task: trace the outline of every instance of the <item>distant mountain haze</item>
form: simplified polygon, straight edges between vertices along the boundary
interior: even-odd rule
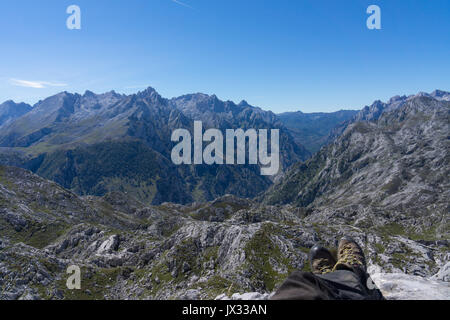
[[[324,145],[329,142],[328,137],[331,131],[337,126],[354,117],[359,112],[355,110],[342,110],[331,113],[304,113],[300,111],[296,112],[288,112],[279,114],[278,116],[282,122],[290,131],[296,142],[304,146],[312,153],[316,152]]]
[[[29,112],[33,108],[29,105],[24,103],[16,103],[10,100],[0,104],[0,127],[9,123]]]

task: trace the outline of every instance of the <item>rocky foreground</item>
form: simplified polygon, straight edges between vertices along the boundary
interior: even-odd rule
[[[344,233],[355,237],[364,247],[375,281],[390,298],[450,298],[448,275],[435,280],[427,279],[439,272],[449,259],[449,243],[445,236],[419,237],[408,227],[396,222],[383,225],[356,225],[351,209],[326,212],[327,219],[317,221],[321,215],[288,205],[278,206],[263,205],[231,196],[222,197],[212,202],[187,206],[168,204],[157,206],[146,206],[125,194],[111,193],[103,197],[81,197],[27,171],[13,167],[0,167],[0,299],[210,299],[231,297],[238,298],[267,298],[294,269],[308,270],[307,253],[317,241],[333,248]],[[68,265],[78,265],[82,269],[81,290],[69,290],[66,286]],[[405,287],[405,278],[420,279],[419,295],[411,289],[395,289]],[[244,295],[249,292],[258,292],[260,296]]]

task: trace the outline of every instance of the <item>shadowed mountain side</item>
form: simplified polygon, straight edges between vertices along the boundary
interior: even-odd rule
[[[110,92],[98,95],[88,91],[83,95],[64,92],[44,100],[35,105],[31,111],[4,126],[0,130],[1,163],[27,168],[80,194],[102,195],[115,190],[130,192],[142,201],[156,204],[168,201],[182,203],[197,201],[207,201],[228,193],[244,197],[253,197],[265,191],[271,183],[270,178],[261,176],[259,165],[229,166],[174,166],[171,161],[171,150],[175,144],[170,140],[173,130],[180,128],[188,129],[192,135],[194,120],[202,121],[204,130],[210,128],[225,129],[280,129],[280,161],[282,170],[296,162],[307,159],[310,155],[308,151],[297,144],[287,130],[273,113],[253,107],[243,102],[237,105],[230,101],[222,102],[215,96],[197,94],[171,99],[162,98],[153,88],[128,96]]]
[[[331,215],[339,209],[357,217],[359,224],[381,224],[387,221],[402,223],[407,221],[417,224],[419,231],[427,232],[427,225],[431,233],[447,234],[449,226],[448,220],[450,189],[448,178],[450,174],[450,144],[449,140],[450,102],[426,96],[416,96],[393,110],[384,112],[374,121],[354,122],[347,127],[341,136],[306,162],[296,164],[275,184],[269,189],[264,197],[264,204],[282,204],[291,203],[299,206],[313,208],[334,208],[326,214]]]

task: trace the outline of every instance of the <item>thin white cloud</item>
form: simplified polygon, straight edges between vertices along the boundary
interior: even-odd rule
[[[32,88],[41,89],[49,87],[63,87],[67,86],[67,84],[61,83],[57,83],[45,81],[32,81],[16,79],[10,79],[11,84],[16,86]]]
[[[173,2],[180,5],[188,8],[193,9],[193,7],[179,0],[170,0]]]

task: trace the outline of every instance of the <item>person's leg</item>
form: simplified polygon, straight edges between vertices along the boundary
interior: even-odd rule
[[[354,272],[343,270],[322,275],[318,275],[308,272],[303,272],[297,271],[290,275],[277,291],[275,295],[270,299],[275,300],[353,300],[376,299],[375,296],[370,295],[365,285],[361,282],[359,277]]]
[[[297,271],[290,275],[271,299],[274,300],[330,300],[337,299],[339,292],[331,285],[328,282],[309,272],[303,272]]]
[[[384,299],[381,293],[376,287],[369,289],[367,286],[367,280],[369,276],[366,272],[366,267],[364,254],[362,250],[356,242],[350,238],[344,237],[339,244],[337,262],[328,250],[320,246],[316,246],[311,250],[310,259],[311,270],[316,274],[305,272],[295,272],[286,280],[272,298],[275,300],[306,300],[327,299],[348,300],[375,299],[377,300]]]
[[[319,245],[315,245],[310,251],[309,257],[311,273],[298,271],[289,276],[287,280],[282,285],[272,299],[277,300],[321,300],[336,299],[338,294],[336,289],[326,281],[318,277],[318,275],[323,275],[331,272],[336,262],[336,260],[329,250]]]

